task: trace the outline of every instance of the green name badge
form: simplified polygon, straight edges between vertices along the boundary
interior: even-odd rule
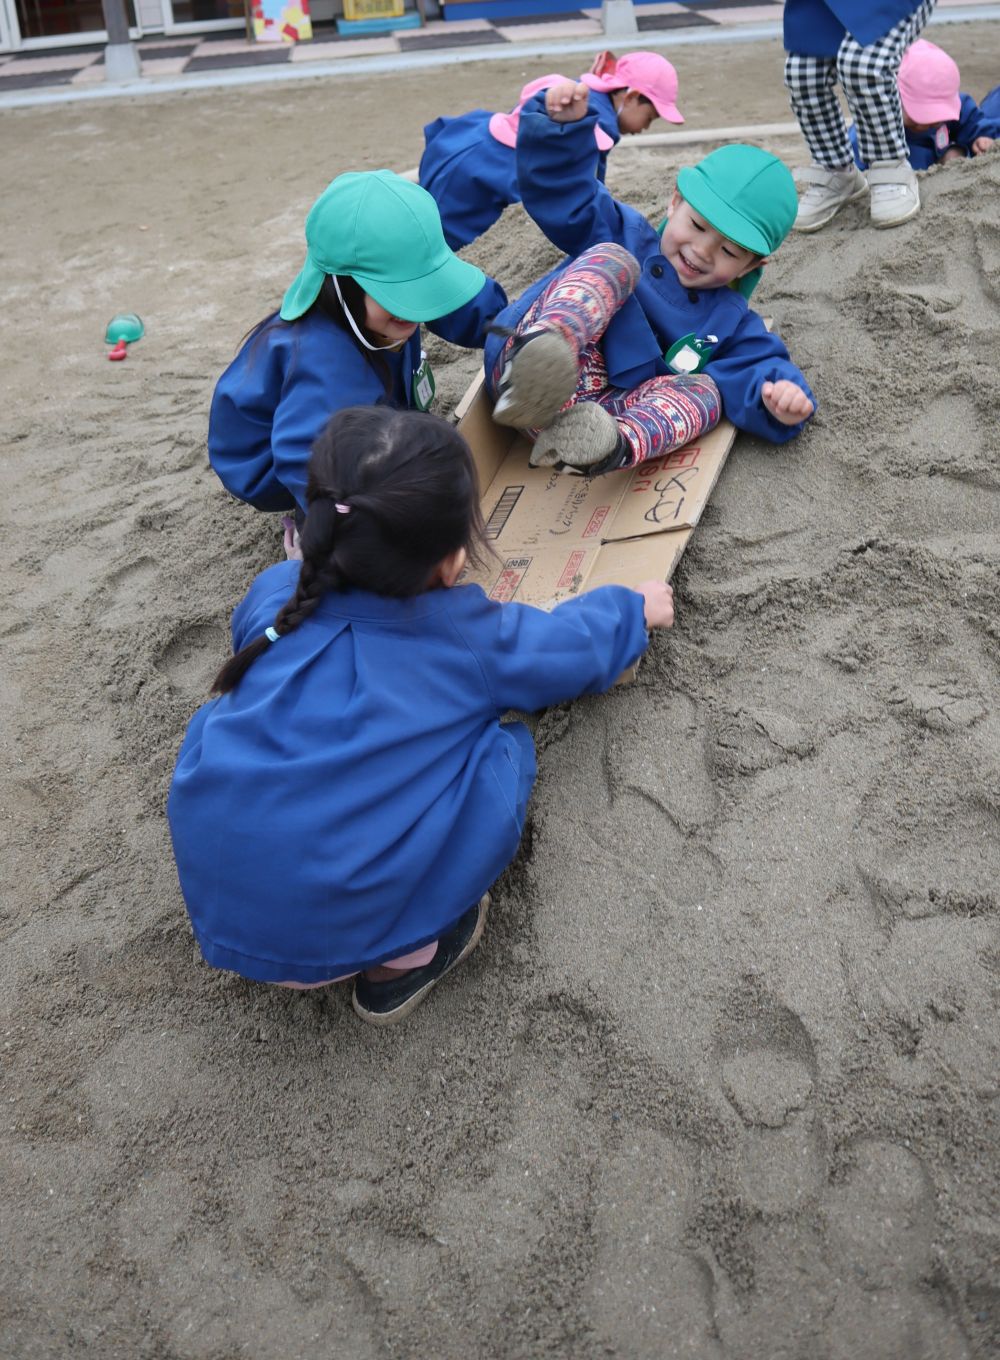
[[[434,377],[425,352],[421,350],[420,365],[413,375],[412,383],[413,403],[416,408],[422,412],[426,412],[431,406],[435,393],[435,384]]]
[[[678,374],[692,374],[702,371],[709,360],[718,342],[717,337],[712,334],[703,340],[696,337],[693,333],[689,333],[676,341],[664,354],[664,362],[671,371]]]

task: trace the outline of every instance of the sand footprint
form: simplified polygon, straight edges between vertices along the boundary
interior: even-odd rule
[[[155,662],[157,668],[179,691],[196,696],[207,694],[213,679],[227,653],[224,632],[217,624],[197,623],[184,628],[161,651]]]
[[[582,1304],[609,1355],[626,1354],[633,1360],[671,1360],[682,1357],[697,1360],[721,1360],[724,1353],[715,1328],[713,1302],[714,1282],[709,1266],[683,1247],[683,1236],[696,1179],[690,1155],[684,1146],[654,1129],[642,1129],[630,1136],[627,1143],[603,1161],[592,1207],[592,1231],[597,1248]]]
[[[934,1276],[935,1191],[924,1165],[911,1150],[886,1140],[861,1139],[850,1148],[853,1164],[844,1181],[831,1189],[826,1201],[828,1255],[836,1276],[843,1282],[829,1323],[830,1360],[855,1360],[860,1354],[875,1360],[964,1360],[971,1354],[966,1339],[947,1310],[947,1299],[926,1282]]]
[[[732,1007],[721,1028],[717,1043],[722,1089],[744,1125],[738,1140],[738,1179],[745,1197],[758,1209],[772,1214],[793,1210],[818,1193],[825,1176],[825,1134],[809,1103],[816,1079],[817,1063],[811,1038],[799,1017],[767,995],[753,998],[749,1006],[743,997]]]

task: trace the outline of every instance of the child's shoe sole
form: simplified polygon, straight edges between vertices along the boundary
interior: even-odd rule
[[[532,466],[554,466],[560,464],[585,472],[614,453],[619,443],[618,425],[613,416],[593,401],[581,401],[557,416],[549,427],[539,433],[529,456]]]
[[[579,367],[576,354],[568,341],[555,331],[541,331],[518,338],[503,371],[492,418],[498,423],[521,429],[530,429],[548,425],[574,393],[578,381]]]
[[[403,1020],[423,1002],[437,983],[471,954],[481,939],[491,898],[487,892],[475,907],[469,909],[450,930],[440,937],[437,952],[429,964],[403,973],[399,978],[382,982],[368,982],[362,974],[355,981],[352,999],[353,1008],[357,1015],[368,1023],[381,1027],[393,1025]]]

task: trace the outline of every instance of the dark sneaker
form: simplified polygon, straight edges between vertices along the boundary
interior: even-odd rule
[[[467,911],[452,928],[440,937],[435,955],[427,965],[409,970],[397,978],[379,982],[371,982],[361,975],[356,978],[353,993],[353,1008],[360,1017],[373,1025],[386,1026],[399,1022],[417,1008],[437,983],[449,972],[469,956],[481,938],[490,901],[489,894],[485,894],[478,904]]]
[[[579,375],[579,364],[573,348],[563,336],[553,331],[538,331],[518,337],[504,367],[492,416],[497,423],[521,429],[529,429],[548,425],[575,392]]]

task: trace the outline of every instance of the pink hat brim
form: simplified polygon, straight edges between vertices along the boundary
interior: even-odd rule
[[[539,78],[523,87],[518,105],[511,113],[495,113],[490,119],[488,126],[490,134],[500,143],[511,148],[516,147],[518,125],[521,111],[525,103],[537,93],[567,79],[558,73]],[[598,124],[595,128],[595,140],[599,150],[605,152],[615,145],[614,141]]]

